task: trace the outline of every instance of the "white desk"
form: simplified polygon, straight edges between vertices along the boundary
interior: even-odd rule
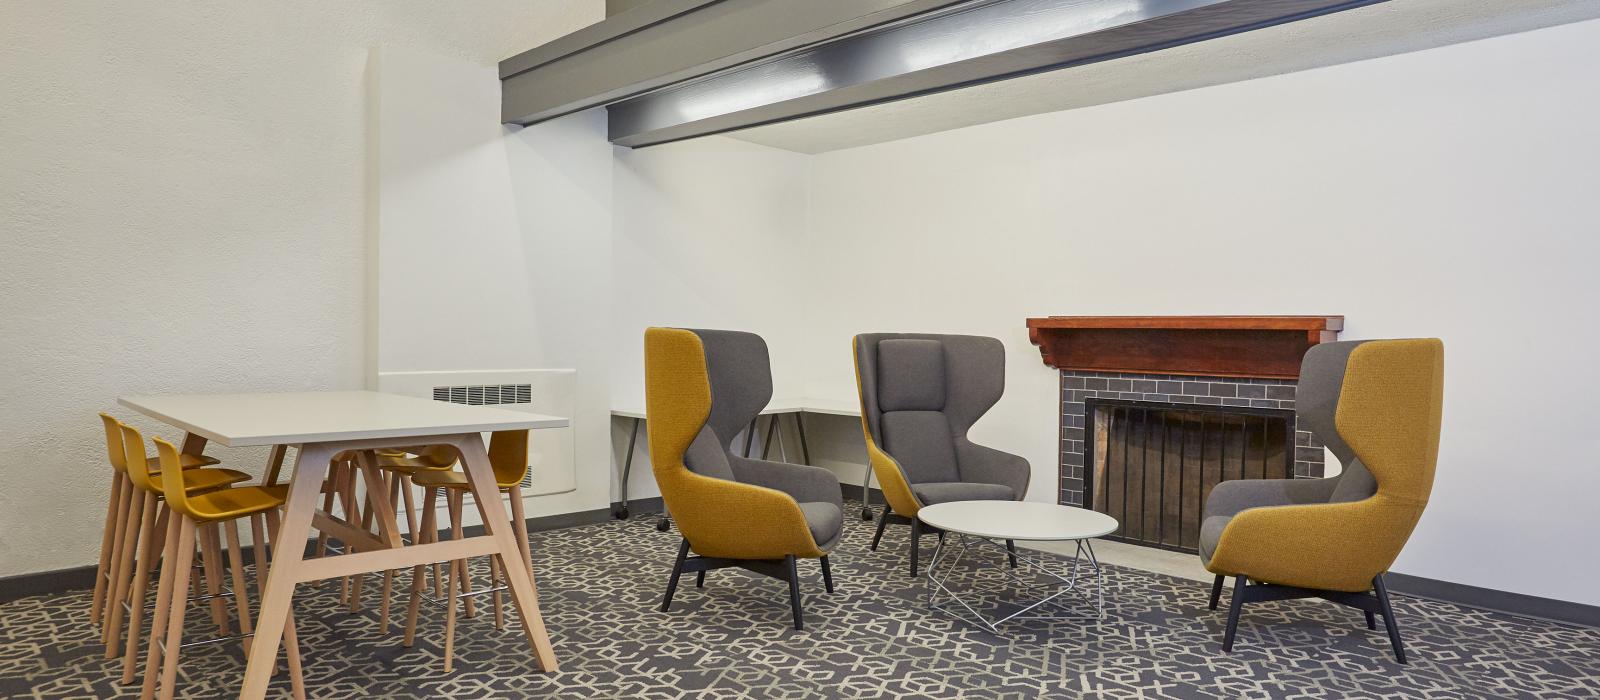
[[[749,458],[760,415],[769,417],[761,458],[766,459],[770,453],[775,432],[781,460],[788,459],[781,432],[776,430],[780,416],[793,415],[800,443],[802,464],[811,464],[803,415],[808,413],[813,414],[860,417],[859,403],[852,400],[805,398],[776,398],[771,400],[745,431],[743,455]],[[624,461],[621,491],[622,505],[612,511],[615,519],[626,519],[629,515],[628,482],[640,424],[646,419],[646,411],[637,405],[611,409],[611,416],[631,420],[630,435]],[[861,516],[863,520],[869,521],[873,518],[870,509],[869,484],[872,473],[869,461],[862,484],[863,506]],[[657,524],[657,529],[664,531],[670,526],[665,514]]]
[[[209,440],[229,447],[274,445],[267,483],[275,483],[285,445],[299,446],[280,535],[283,542],[305,543],[315,520],[342,527],[341,539],[357,528],[371,538],[360,553],[304,561],[301,546],[285,546],[274,558],[264,590],[240,698],[251,700],[263,698],[275,663],[296,583],[407,567],[472,556],[499,554],[507,563],[522,557],[512,528],[526,525],[511,522],[504,509],[480,432],[566,427],[569,419],[363,391],[258,394],[139,396],[118,399],[124,406],[187,431],[183,452],[199,455]],[[319,510],[317,501],[332,458],[343,451],[357,451],[369,491],[382,493],[373,470],[375,449],[420,444],[449,444],[459,449],[472,494],[485,513],[485,536],[404,546],[394,514],[382,498],[372,499],[379,531],[375,534]],[[505,566],[512,598],[537,662],[542,670],[553,673],[558,666],[539,611],[531,570],[519,566]]]

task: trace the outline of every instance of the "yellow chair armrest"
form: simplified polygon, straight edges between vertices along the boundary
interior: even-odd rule
[[[1420,516],[1421,508],[1377,496],[1360,502],[1277,506],[1247,509],[1234,516],[1224,530],[1207,568],[1221,575],[1244,575],[1262,582],[1329,590],[1357,592],[1369,590],[1373,578],[1387,570],[1399,553]]]
[[[674,521],[695,552],[704,556],[744,559],[776,559],[786,556],[819,557],[824,555],[812,537],[804,515],[795,500],[782,491],[698,475],[685,469],[673,484],[663,484],[663,497]]]

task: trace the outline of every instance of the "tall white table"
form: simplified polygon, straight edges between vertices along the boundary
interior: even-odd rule
[[[921,508],[916,515],[922,522],[942,532],[940,541],[926,574],[929,582],[928,605],[931,609],[943,610],[977,623],[995,634],[999,634],[998,625],[1046,605],[1064,608],[1056,599],[1077,589],[1079,557],[1086,553],[1096,579],[1097,615],[1104,616],[1104,579],[1089,540],[1114,532],[1120,526],[1114,518],[1093,510],[1049,503],[983,500],[941,503]],[[980,612],[948,584],[949,577],[971,544],[990,547],[1017,558],[1049,581],[1044,583],[1026,581],[1002,565],[999,570],[1025,589],[1056,588],[1054,592],[1031,602],[1017,605],[1017,610],[1002,616],[989,616]],[[1007,549],[1002,541],[1076,541],[1077,546],[1069,579],[1056,573],[1042,561]],[[938,593],[944,593],[967,613],[940,607]],[[947,544],[944,532],[957,534],[959,545]],[[1063,619],[1059,617],[1032,617],[1027,619]]]
[[[296,583],[409,567],[472,556],[499,555],[506,562],[520,561],[522,556],[498,491],[481,432],[566,427],[569,419],[364,391],[322,392],[210,395],[137,396],[120,398],[118,403],[187,432],[183,447],[186,454],[200,454],[209,441],[229,447],[272,446],[274,462],[281,462],[284,446],[298,447],[280,540],[291,544],[274,553],[239,698],[253,700],[264,697],[277,655]],[[369,492],[383,493],[376,482],[374,450],[418,444],[450,445],[459,450],[471,491],[485,516],[483,536],[425,544],[404,545],[394,514],[383,497],[371,499],[379,531],[375,533],[319,510],[318,497],[332,458],[345,450],[358,453]],[[557,662],[540,614],[531,570],[510,564],[504,567],[521,624],[541,670],[557,671]],[[302,546],[314,525],[340,538],[360,541],[361,552],[304,561]],[[277,479],[276,463],[266,476],[269,484]]]
[[[782,415],[793,415],[800,443],[802,464],[810,464],[809,449],[803,415],[807,413],[860,417],[859,404],[850,401],[806,398],[772,399],[746,430],[743,451],[744,456],[749,457],[760,416],[768,416],[769,420],[762,450],[762,459],[768,457],[775,432],[781,459],[788,459],[782,441],[782,432],[775,430]],[[621,486],[621,505],[613,510],[613,518],[626,519],[629,515],[628,483],[639,430],[646,417],[645,409],[635,406],[611,409],[611,416],[630,420],[630,436],[624,458]],[[872,474],[869,460],[862,485],[862,520],[871,520],[869,489],[869,482]],[[657,529],[664,531],[669,527],[668,519],[664,516],[657,524]]]

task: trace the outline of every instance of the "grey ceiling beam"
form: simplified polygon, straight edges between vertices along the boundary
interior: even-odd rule
[[[727,69],[961,2],[958,0],[651,0],[539,47],[501,61],[498,67],[502,84],[502,122],[526,125],[625,99]]]
[[[620,146],[641,147],[790,120],[1148,52],[1368,5],[1384,0],[975,0],[946,6],[712,73],[609,104],[609,139]]]

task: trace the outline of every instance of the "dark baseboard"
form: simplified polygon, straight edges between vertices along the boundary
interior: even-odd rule
[[[82,567],[9,576],[0,579],[0,604],[8,603],[21,598],[93,588],[95,580],[96,566]]]
[[[660,496],[648,498],[635,498],[628,501],[630,516],[639,514],[658,513],[664,511],[664,503]],[[615,513],[619,512],[623,504],[619,501],[614,501],[610,512]]]
[[[1386,573],[1386,579],[1392,592],[1404,595],[1545,620],[1600,628],[1600,607],[1426,578],[1395,572]]]
[[[94,588],[96,566],[85,566],[74,568],[0,577],[0,604],[31,596],[60,593]],[[528,518],[529,531],[546,531],[607,522],[612,518],[610,509],[595,510]],[[660,511],[661,498],[637,500],[636,505],[643,508],[653,502],[655,510]],[[481,525],[464,528],[464,533],[470,537],[484,533]],[[253,563],[253,546],[242,547],[246,564]],[[308,540],[307,555],[311,553],[314,543]]]
[[[1595,627],[1600,627],[1600,607],[1443,581],[1390,571],[1386,578],[1393,593],[1551,621]],[[18,575],[0,578],[0,604],[31,596],[89,589],[94,586],[95,566],[75,568]],[[611,508],[529,518],[528,526],[531,531],[546,531],[609,522],[621,503],[616,501]],[[661,512],[663,506],[661,497],[630,500],[630,512],[635,515]],[[870,489],[874,515],[881,514],[884,501],[881,490]],[[859,498],[861,489],[844,486],[847,497]],[[482,534],[482,525],[465,528],[468,535]],[[250,546],[243,551],[253,559]]]

